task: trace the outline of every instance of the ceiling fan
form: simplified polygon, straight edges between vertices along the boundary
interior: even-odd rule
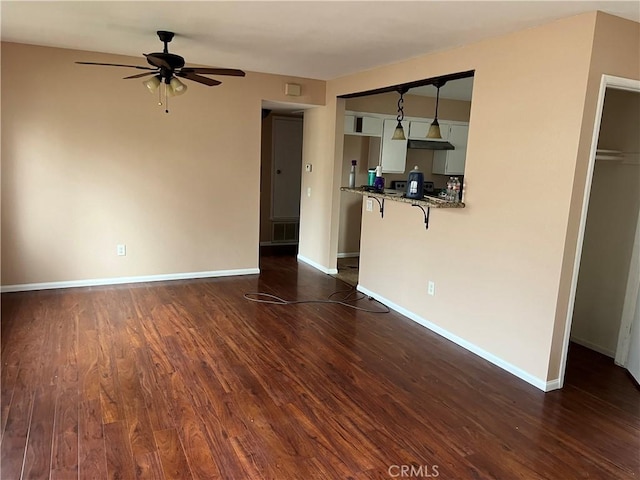
[[[168,52],[168,44],[173,40],[174,32],[160,30],[157,34],[164,47],[162,52],[143,54],[152,67],[144,66],[89,62],[74,62],[78,64],[134,68],[140,70],[147,70],[146,72],[124,77],[124,79],[134,79],[154,75],[151,79],[142,82],[152,93],[159,92],[159,105],[162,105],[162,92],[160,87],[164,84],[165,104],[168,103],[168,96],[180,95],[186,92],[187,86],[176,77],[178,77],[193,81],[208,86],[214,86],[221,85],[221,81],[203,76],[204,75],[245,76],[245,72],[237,69],[198,67],[185,67],[185,58]],[[168,114],[168,104],[165,109]]]

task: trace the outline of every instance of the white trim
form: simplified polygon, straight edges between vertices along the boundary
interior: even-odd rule
[[[121,277],[79,280],[25,284],[9,285],[5,285],[1,287],[1,292],[4,293],[26,291],[54,289],[97,286],[147,282],[208,278],[245,275],[252,275],[261,273],[259,268],[246,269],[224,270],[152,275],[129,277]]]
[[[314,261],[311,260],[299,254],[297,256],[297,260],[309,265],[313,267],[326,274],[332,275],[338,273],[338,270],[334,268],[335,269],[330,269],[323,266]]]
[[[342,252],[344,253],[339,253],[337,254],[337,258],[348,258],[359,257],[361,253],[357,252]]]
[[[575,254],[569,299],[567,310],[562,351],[560,360],[559,381],[559,388],[563,387],[565,375],[571,328],[572,323],[580,264],[584,240],[590,195],[595,165],[595,160],[603,110],[605,93],[607,88],[613,88],[634,91],[640,91],[640,80],[636,80],[608,75],[602,75],[599,93],[596,107],[590,154],[587,171],[580,222]]]
[[[369,290],[361,285],[357,285],[357,290],[369,296],[374,298],[393,310],[401,314],[441,336],[514,375],[519,378],[545,392],[558,387],[559,380],[554,380],[549,382],[534,376],[485,350],[450,332],[410,311],[379,295]]]
[[[577,344],[607,356],[611,358],[615,358],[615,351],[610,350],[601,346],[584,339],[573,336],[571,336],[570,341]]]
[[[559,378],[552,380],[546,382],[546,386],[544,390],[546,392],[559,389],[561,388],[562,384],[561,380]]]

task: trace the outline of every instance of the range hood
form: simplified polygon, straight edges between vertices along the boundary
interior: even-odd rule
[[[442,150],[454,150],[455,148],[452,144],[445,140],[433,140],[427,139],[421,140],[409,139],[407,144],[407,148],[412,149]]]

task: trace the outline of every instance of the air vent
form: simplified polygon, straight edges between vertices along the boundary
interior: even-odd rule
[[[274,222],[272,225],[272,242],[276,243],[297,242],[298,240],[298,222]]]

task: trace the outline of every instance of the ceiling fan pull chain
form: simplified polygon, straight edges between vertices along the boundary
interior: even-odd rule
[[[165,90],[164,88],[165,94],[165,113],[169,114],[168,105],[168,97],[169,99],[168,92],[168,84],[165,83]]]

